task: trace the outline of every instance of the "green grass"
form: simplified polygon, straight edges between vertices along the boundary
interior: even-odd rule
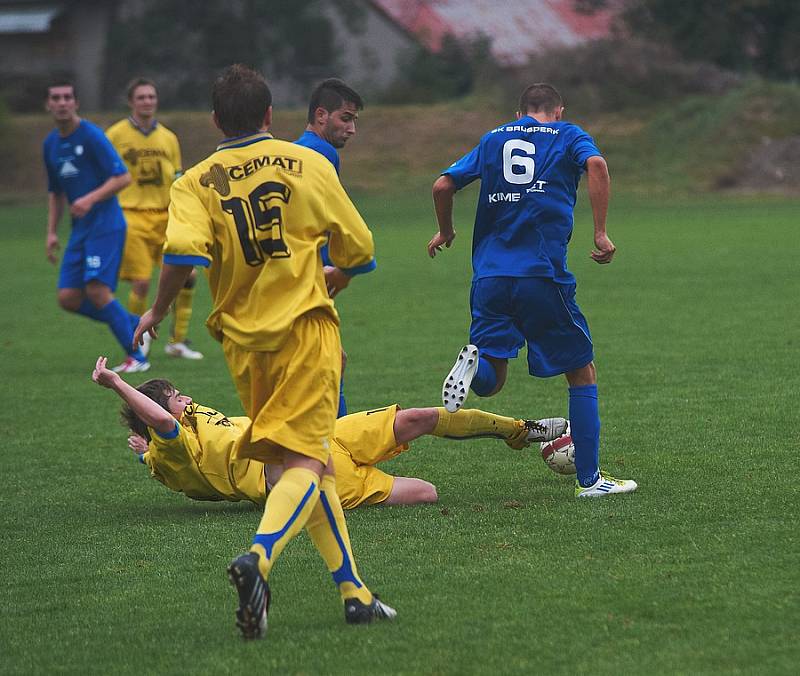
[[[589,214],[579,211],[570,262],[579,280],[578,299],[592,326],[600,383],[604,465],[617,475],[637,479],[641,489],[631,496],[578,503],[569,481],[550,472],[534,452],[516,453],[492,441],[453,443],[426,437],[387,466],[395,473],[426,478],[439,487],[439,505],[355,510],[347,515],[362,575],[400,612],[397,623],[348,628],[328,575],[304,535],[290,545],[271,577],[274,594],[268,640],[245,645],[233,627],[234,595],[224,576],[225,566],[249,543],[260,513],[248,505],[194,503],[149,479],[127,450],[114,395],[91,384],[89,376],[96,355],[117,350],[103,327],[60,311],[55,304],[56,271],[44,259],[44,213],[41,207],[7,208],[0,212],[0,234],[4,255],[0,333],[3,385],[0,419],[7,436],[0,459],[3,586],[0,591],[2,673],[320,673],[407,674],[518,673],[796,673],[800,630],[796,407],[800,388],[794,370],[798,347],[797,200],[705,198],[655,201],[617,198],[608,227],[620,252],[611,267],[591,264]],[[360,194],[357,200],[376,237],[379,271],[354,282],[338,301],[349,358],[346,385],[351,411],[397,401],[405,406],[436,405],[442,377],[467,335],[471,212],[475,191],[460,196],[455,247],[431,262],[424,251],[434,228],[427,190],[394,197]],[[169,378],[194,397],[234,415],[241,412],[219,348],[201,327],[209,294],[201,282],[191,336],[207,358],[200,364],[170,360],[155,345],[152,374]],[[522,359],[513,362],[507,387],[482,407],[517,416],[565,415],[564,382],[531,380]]]

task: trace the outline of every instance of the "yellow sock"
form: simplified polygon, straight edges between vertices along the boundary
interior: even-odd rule
[[[311,470],[301,468],[290,468],[285,471],[268,494],[264,513],[250,549],[259,555],[259,568],[266,581],[276,559],[291,539],[302,530],[319,499],[319,476]]]
[[[133,314],[140,316],[147,310],[147,296],[140,296],[131,289],[128,296],[127,309]]]
[[[519,421],[509,417],[494,414],[475,409],[462,409],[454,413],[448,413],[444,407],[437,407],[439,419],[432,435],[454,439],[466,439],[478,437],[494,437],[506,440],[516,435],[520,429]]]
[[[368,604],[372,602],[372,594],[360,578],[355,564],[344,514],[336,489],[335,477],[324,474],[320,486],[320,498],[306,524],[306,528],[312,541],[324,560],[336,583],[343,599],[357,598],[363,603]]]
[[[188,334],[188,329],[192,313],[192,306],[194,289],[188,289],[184,288],[180,290],[175,301],[173,310],[174,314],[172,335],[170,341],[174,343],[180,343],[185,341]]]

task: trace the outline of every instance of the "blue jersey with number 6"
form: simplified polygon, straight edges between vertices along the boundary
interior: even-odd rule
[[[540,123],[530,116],[504,124],[485,134],[474,149],[442,172],[452,178],[458,190],[477,179],[482,179],[474,229],[473,244],[473,279],[502,276],[519,277],[546,277],[560,283],[574,283],[574,277],[567,269],[567,246],[573,230],[573,212],[579,180],[589,157],[601,155],[592,138],[578,126],[567,122]]]

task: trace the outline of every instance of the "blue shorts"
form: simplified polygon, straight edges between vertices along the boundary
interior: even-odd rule
[[[541,377],[549,377],[578,369],[593,361],[593,345],[586,320],[575,301],[576,284],[559,284],[547,278],[535,277],[493,277],[475,280],[472,285],[470,301],[472,317],[470,332],[470,342],[478,347],[483,354],[502,359],[515,358],[527,341],[529,374]]]
[[[59,275],[58,288],[84,288],[88,282],[95,280],[101,282],[115,292],[125,242],[126,230],[122,228],[104,232],[96,236],[91,233],[87,235],[74,230],[64,253]]]

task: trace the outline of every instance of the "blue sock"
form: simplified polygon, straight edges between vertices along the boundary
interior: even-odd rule
[[[96,321],[103,322],[102,311],[97,309],[87,298],[84,298],[77,312],[82,315],[86,316]]]
[[[495,370],[491,363],[485,359],[479,356],[478,367],[473,379],[470,388],[479,396],[484,397],[488,396],[493,391],[497,384],[497,378]]]
[[[138,348],[134,350],[132,345],[134,330],[136,323],[132,321],[135,316],[126,310],[116,298],[99,311],[103,321],[107,324],[117,340],[127,354],[141,361],[145,359],[141,352]]]
[[[343,382],[343,378],[340,382],[339,403],[337,418],[343,417],[347,415],[347,407],[345,398],[344,393]]]
[[[575,461],[578,482],[584,487],[590,486],[597,481],[599,474],[599,443],[600,423],[598,402],[597,385],[569,387],[569,414],[571,434],[575,448]]]

